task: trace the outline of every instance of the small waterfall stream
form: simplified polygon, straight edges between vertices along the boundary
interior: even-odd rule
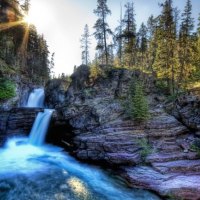
[[[53,111],[54,110],[46,109],[45,108],[44,112],[39,112],[36,118],[31,131],[30,133],[29,140],[30,144],[37,145],[37,146],[41,146],[44,142],[47,131],[49,126],[49,122],[50,122]]]
[[[44,107],[44,89],[42,88],[38,88],[40,89],[34,89],[29,96],[26,106],[27,107]]]
[[[36,118],[30,133],[29,136],[29,143],[33,145],[41,146],[44,142],[45,138],[49,125],[53,111],[52,109],[45,109],[44,112],[39,112]],[[38,88],[40,89],[34,89],[32,93],[30,95],[28,99],[26,107],[44,108],[44,99],[45,98],[44,93],[44,89],[42,88]]]
[[[53,110],[45,109],[44,112],[40,112],[36,118],[29,137],[19,138],[13,138],[8,140],[4,148],[0,148],[0,200],[25,200],[29,199],[40,200],[119,200],[159,200],[159,198],[150,192],[142,190],[131,189],[120,183],[115,179],[110,177],[108,173],[99,168],[79,162],[70,156],[65,152],[63,152],[61,148],[45,144],[44,143],[45,136],[47,131]],[[42,107],[44,96],[38,94],[44,94],[44,92],[40,90],[35,90],[30,96],[27,107]]]

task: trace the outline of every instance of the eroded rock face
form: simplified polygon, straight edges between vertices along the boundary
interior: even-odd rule
[[[190,95],[184,95],[178,98],[175,104],[175,108],[174,112],[175,116],[187,126],[192,129],[200,133],[200,91],[198,95],[198,93]]]
[[[161,173],[151,167],[143,166],[139,167],[129,167],[123,168],[122,172],[122,176],[128,180],[133,185],[139,188],[144,188],[155,191],[161,195],[162,196],[168,196],[174,199],[196,200],[200,199],[200,174],[199,172],[195,172],[189,173],[189,171],[172,173]]]
[[[46,103],[48,107],[54,105],[57,111],[59,117],[63,119],[68,120],[72,126],[80,132],[87,131],[104,124],[121,118],[120,116],[124,115],[124,109],[121,102],[121,99],[126,98],[133,76],[140,76],[135,72],[131,71],[122,69],[108,71],[106,74],[100,77],[94,81],[91,81],[89,75],[89,68],[83,65],[78,68],[76,72],[72,76],[72,81],[69,87],[65,92],[65,99],[61,101],[57,101],[58,97],[55,90],[48,93],[47,99]],[[150,90],[147,86],[145,90]],[[48,85],[46,90],[49,90]]]
[[[126,99],[131,80],[136,76],[141,76],[135,72],[126,70],[111,70],[104,76],[100,77],[94,81],[90,81],[88,73],[85,73],[81,80],[81,87],[77,79],[80,75],[81,70],[87,71],[86,67],[77,70],[78,76],[72,75],[72,82],[65,94],[64,101],[56,107],[56,113],[54,120],[65,122],[69,123],[73,130],[74,135],[73,144],[75,145],[74,154],[78,159],[101,163],[105,163],[118,168],[123,177],[127,179],[132,187],[143,188],[153,190],[163,196],[173,196],[182,198],[195,200],[199,199],[200,158],[198,154],[191,149],[191,145],[194,141],[194,137],[188,129],[172,115],[166,113],[162,105],[157,99],[153,93],[149,94],[155,88],[149,88],[147,84],[146,91],[147,92],[150,106],[151,117],[148,121],[141,123],[137,123],[127,118],[123,104],[121,99]],[[149,85],[153,86],[152,81]]]
[[[29,109],[23,108],[16,108],[9,111],[1,112],[0,115],[0,145],[2,145],[8,137],[12,137],[16,135],[27,135],[30,131],[38,112],[42,111],[44,109],[28,108]]]
[[[65,93],[68,88],[69,84],[69,80],[67,80],[60,78],[62,79],[54,79],[48,82],[47,82],[45,90],[45,100],[48,105],[48,108],[55,108],[63,103],[65,99]]]
[[[111,123],[107,123],[95,129],[92,129],[91,132],[82,133],[75,137],[74,139],[77,149],[76,153],[78,158],[83,159],[98,160],[105,161],[111,164],[117,164],[136,165],[142,162],[141,154],[143,150],[141,142],[145,138],[150,144],[151,148],[153,152],[158,152],[162,157],[161,151],[171,153],[171,152],[180,151],[180,153],[184,151],[179,143],[182,143],[188,135],[188,131],[186,127],[185,127],[173,117],[167,114],[160,108],[160,114],[156,113],[155,116],[152,111],[152,119],[144,123],[138,124],[132,121],[128,120],[116,121]],[[178,141],[179,136],[184,138]]]

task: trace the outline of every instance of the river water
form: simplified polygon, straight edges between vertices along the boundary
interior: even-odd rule
[[[0,150],[0,199],[3,200],[158,200],[159,198],[147,191],[132,189],[128,188],[117,180],[110,177],[108,173],[97,167],[81,163],[77,161],[59,148],[54,146],[45,145],[39,146],[34,146],[29,143],[29,138],[13,138],[8,141],[5,147]]]

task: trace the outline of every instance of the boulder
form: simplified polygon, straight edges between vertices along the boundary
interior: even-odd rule
[[[200,131],[200,94],[196,93],[194,94],[188,94],[180,96],[176,101],[173,107],[173,112],[172,112],[177,118],[179,120],[183,123],[189,128],[197,132]]]

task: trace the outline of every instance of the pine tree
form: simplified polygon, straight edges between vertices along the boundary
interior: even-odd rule
[[[123,66],[122,50],[122,28],[123,24],[122,17],[122,6],[120,3],[120,16],[119,25],[116,29],[115,32],[116,32],[114,40],[116,44],[117,50],[116,65],[119,66]]]
[[[23,5],[22,6],[23,11],[24,9],[25,15],[28,15],[30,6],[30,0],[25,0]]]
[[[144,96],[142,84],[140,82],[136,81],[137,82],[132,82],[131,86],[130,87],[130,92],[128,113],[130,116],[132,118],[137,121],[141,121],[146,120],[149,118],[149,112],[148,103],[146,97]]]
[[[94,27],[96,30],[94,34],[96,39],[97,39],[97,44],[96,48],[99,52],[99,55],[102,60],[102,64],[104,64],[108,65],[109,56],[108,51],[107,38],[108,40],[109,35],[113,34],[112,33],[111,29],[109,27],[108,23],[106,22],[107,20],[107,16],[111,14],[111,12],[108,7],[107,4],[107,0],[97,0],[97,7],[94,11],[95,14],[99,17],[96,22],[94,26]]]
[[[147,23],[147,27],[148,31],[147,33],[148,37],[148,41],[147,64],[149,69],[152,73],[152,74],[155,78],[155,73],[153,69],[153,65],[155,60],[156,55],[157,43],[157,36],[158,18],[154,18],[154,17],[155,16],[151,15],[148,20]]]
[[[198,26],[197,31],[198,37],[200,37],[200,14],[199,12],[198,22]]]
[[[114,44],[111,42],[108,46],[108,53],[109,57],[108,64],[112,66],[114,62]]]
[[[88,25],[86,24],[84,28],[84,32],[82,36],[81,35],[81,39],[80,42],[81,40],[82,55],[82,64],[88,65],[89,61],[89,53],[90,41],[90,37]]]
[[[192,31],[194,27],[194,20],[192,17],[192,7],[191,0],[187,0],[185,8],[183,13],[182,14],[182,21],[180,29],[179,40],[179,55],[180,71],[179,82],[184,85],[185,88],[187,85],[188,80],[190,79],[193,72],[195,68],[194,68],[192,60],[193,60],[194,52],[193,50],[194,44],[192,41]]]
[[[146,69],[147,67],[147,53],[148,45],[147,32],[147,28],[144,23],[142,23],[138,33],[138,48],[137,63],[138,67],[142,70]]]
[[[174,18],[175,28],[176,36],[178,39],[178,35],[179,31],[178,33],[179,29],[179,25],[180,15],[179,17],[180,13],[180,11],[176,6],[173,10],[174,14]]]
[[[49,67],[51,78],[55,78],[55,74],[53,70],[55,65],[54,59],[55,57],[55,53],[54,51],[51,55],[51,57]]]
[[[166,0],[162,6],[163,8],[162,13],[159,18],[159,25],[156,31],[157,31],[157,45],[155,61],[154,60],[153,68],[156,73],[157,77],[166,82],[167,87],[170,93],[170,94],[174,94],[176,88],[175,81],[177,77],[178,69],[178,59],[176,50],[177,50],[176,34],[174,18],[173,14],[172,1],[173,0]]]
[[[123,38],[123,56],[124,64],[130,68],[131,67],[135,64],[136,52],[136,25],[135,20],[134,5],[133,3],[127,2],[125,5],[125,13],[123,21],[123,28],[121,37]]]
[[[33,25],[29,26],[29,34],[27,46],[26,68],[26,70],[27,74],[33,82],[41,83],[42,84],[49,79],[50,73],[49,62],[48,57],[49,53],[47,44],[42,35],[38,35],[36,28]]]
[[[194,73],[195,80],[198,80],[199,82],[200,78],[200,13],[199,16],[198,20],[197,35],[196,42],[196,46],[195,50],[196,48],[195,59],[195,68],[196,66],[195,75]]]

